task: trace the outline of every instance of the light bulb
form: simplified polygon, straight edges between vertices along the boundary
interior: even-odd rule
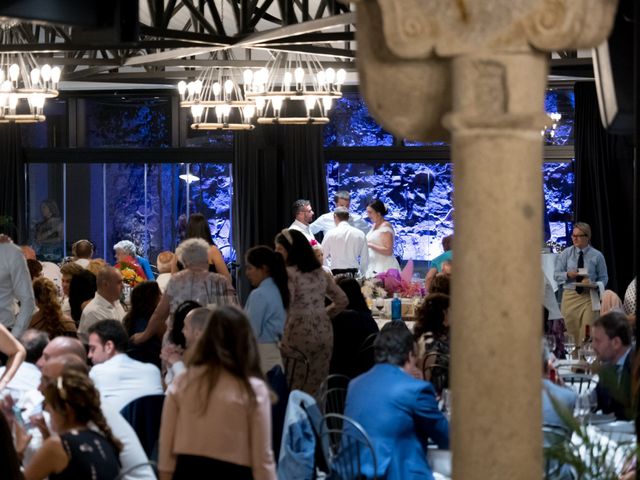
[[[334,83],[336,75],[335,71],[333,68],[329,68],[325,71],[326,77],[326,79],[327,83],[332,84]]]
[[[228,79],[227,79],[224,84],[224,87],[226,94],[231,94],[233,90],[234,85],[232,80]]]
[[[4,70],[2,69],[0,69],[0,86],[4,83],[5,77]]]
[[[40,80],[40,69],[36,68],[35,68],[31,70],[30,75],[31,83],[34,88],[39,82]]]
[[[12,84],[11,84],[10,80],[4,80],[0,86],[0,89],[5,92],[10,92],[12,88]]]
[[[269,72],[265,67],[262,68],[256,72],[254,80],[258,85],[262,85],[266,84],[268,80]]]
[[[49,64],[45,64],[41,69],[41,76],[43,81],[46,82],[50,81],[51,77],[51,67]]]
[[[191,112],[194,119],[194,121],[198,122],[204,111],[204,106],[199,104],[197,104],[191,106]]]
[[[195,83],[192,81],[187,84],[187,88],[188,94],[189,97],[193,97],[195,93]]]
[[[196,95],[200,95],[202,93],[203,83],[200,79],[199,79],[194,82],[194,91]]]
[[[254,106],[248,105],[243,108],[243,110],[244,116],[246,121],[250,121],[250,120],[255,114],[256,109]]]
[[[322,103],[325,110],[325,112],[327,112],[331,109],[332,103],[332,98],[330,97],[326,97],[326,96],[322,98]]]
[[[222,123],[222,116],[223,114],[222,107],[223,106],[219,105],[215,107],[215,112],[217,119],[219,123]]]
[[[12,82],[17,82],[18,78],[19,78],[20,70],[18,65],[14,63],[9,68],[9,76]]]
[[[219,97],[221,90],[221,86],[219,82],[215,82],[212,87],[213,92],[216,99]]]
[[[256,106],[258,110],[258,111],[262,111],[264,108],[266,104],[266,101],[264,97],[257,97],[256,100]]]
[[[18,101],[18,97],[17,94],[10,94],[9,97],[9,106],[10,110],[14,110],[15,111]]]
[[[185,81],[180,81],[178,84],[178,90],[180,95],[183,96],[186,91],[187,87],[187,85]]]
[[[317,74],[317,79],[319,87],[324,87],[326,80],[325,72],[323,71],[319,71]]]
[[[222,114],[226,117],[228,117],[230,113],[231,109],[231,106],[229,105],[222,105],[220,106]]]
[[[304,71],[301,67],[297,67],[299,68],[296,68],[294,73],[295,77],[295,80],[297,84],[302,84],[304,79]]]
[[[45,100],[44,95],[40,94],[35,94],[33,95],[32,104],[33,106],[41,110],[44,106]]]
[[[342,68],[338,70],[336,74],[336,84],[339,85],[343,85],[346,79],[346,74],[347,76],[345,69],[342,69]]]
[[[307,110],[312,111],[315,106],[317,99],[317,97],[313,96],[307,96],[304,101],[307,108]]]
[[[58,84],[61,76],[61,69],[56,66],[51,69],[51,80],[54,85]]]
[[[274,109],[274,110],[279,111],[281,110],[283,103],[284,97],[276,96],[274,97],[272,97],[272,105]]]
[[[250,69],[246,69],[243,73],[243,78],[245,86],[249,85],[252,83],[253,77],[253,71]]]
[[[284,91],[289,91],[291,86],[292,80],[292,75],[290,71],[285,71],[283,79]]]

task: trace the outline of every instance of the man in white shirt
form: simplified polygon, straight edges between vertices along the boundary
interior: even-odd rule
[[[294,222],[290,225],[289,229],[294,229],[299,231],[304,234],[306,238],[310,241],[315,239],[314,234],[310,232],[309,226],[312,221],[314,216],[314,212],[309,201],[310,200],[300,199],[294,202],[292,206],[292,213],[295,218]]]
[[[327,232],[322,243],[324,255],[324,263],[331,268],[333,274],[338,275],[343,274],[350,275],[355,277],[359,272],[361,276],[366,272],[368,264],[368,247],[365,235],[362,231],[350,225],[349,220],[350,214],[347,208],[343,207],[337,207],[333,213],[334,220],[336,227]]]
[[[310,232],[315,235],[322,232],[326,235],[327,232],[335,227],[333,212],[330,212],[323,214],[309,226]],[[352,226],[359,229],[366,234],[372,226],[359,215],[350,211],[349,224]],[[337,191],[334,196],[334,202],[335,208],[343,207],[349,210],[351,198],[349,191]]]
[[[125,312],[119,300],[121,296],[123,286],[121,273],[113,267],[108,266],[103,268],[98,272],[97,279],[97,291],[93,299],[83,310],[78,329],[78,337],[85,343],[87,342],[88,331],[91,326],[100,321],[110,319],[122,321],[125,315]]]
[[[89,330],[89,347],[88,356],[94,365],[89,374],[100,393],[102,401],[119,411],[132,401],[138,398],[150,395],[159,395],[163,394],[160,370],[153,364],[140,362],[129,357],[125,352],[128,346],[129,338],[121,322],[117,320],[102,320],[92,326]]]
[[[9,237],[2,235],[0,239],[0,323],[12,331],[14,336],[19,337],[28,327],[35,308],[35,303],[32,285],[26,261],[20,248],[13,244]],[[19,311],[17,317],[14,312],[15,300],[19,302]]]

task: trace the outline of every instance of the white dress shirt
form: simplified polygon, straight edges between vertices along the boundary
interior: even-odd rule
[[[113,302],[109,302],[96,291],[94,299],[90,301],[84,309],[79,323],[78,332],[78,336],[83,342],[87,343],[88,339],[88,331],[91,326],[100,321],[110,319],[122,321],[125,315],[125,311],[119,301]]]
[[[160,370],[155,365],[134,360],[124,353],[119,353],[106,361],[94,366],[90,371],[89,375],[100,393],[102,402],[113,407],[118,411],[134,400],[143,396],[163,394]]]
[[[11,381],[7,385],[2,393],[9,393],[16,402],[17,406],[23,411],[23,418],[26,420],[34,413],[41,411],[41,406],[44,398],[38,390],[41,379],[41,373],[37,366],[31,363],[23,362],[19,367]],[[0,367],[0,377],[4,374],[6,367]]]
[[[315,240],[315,236],[311,232],[309,228],[309,225],[305,225],[305,224],[297,220],[296,220],[290,225],[289,229],[292,229],[297,230],[304,234],[306,238],[310,241]]]
[[[31,280],[25,258],[18,247],[10,243],[2,243],[0,247],[0,322],[6,327],[11,329],[15,337],[19,337],[28,326],[35,309],[35,302]],[[17,318],[14,314],[14,298],[20,302],[20,307]]]
[[[323,214],[312,223],[309,225],[310,232],[315,235],[320,232],[324,232],[325,235],[329,231],[335,228],[334,216],[333,212]],[[366,234],[372,226],[364,220],[363,217],[358,214],[350,212],[348,221],[350,225],[360,230]]]
[[[341,221],[335,228],[326,232],[322,245],[324,256],[324,263],[332,269],[359,269],[361,274],[365,273],[367,269],[369,256],[368,251],[368,246],[365,235],[362,231],[352,226],[346,221]]]

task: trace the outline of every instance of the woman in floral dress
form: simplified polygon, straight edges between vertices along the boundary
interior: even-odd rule
[[[346,308],[348,300],[345,294],[335,283],[333,279],[325,274],[305,236],[297,230],[285,229],[275,237],[275,250],[284,256],[289,276],[290,303],[282,342],[285,355],[287,348],[298,350],[305,355],[309,363],[309,371],[305,382],[306,373],[303,368],[296,368],[290,388],[302,390],[313,395],[317,393],[322,382],[328,376],[333,344],[333,331],[330,319]],[[333,302],[325,307],[325,297]]]

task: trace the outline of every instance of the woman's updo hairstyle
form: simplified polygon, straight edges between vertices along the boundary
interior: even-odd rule
[[[368,204],[368,208],[369,207],[378,213],[383,216],[387,214],[387,209],[383,202],[378,199],[374,200]]]

